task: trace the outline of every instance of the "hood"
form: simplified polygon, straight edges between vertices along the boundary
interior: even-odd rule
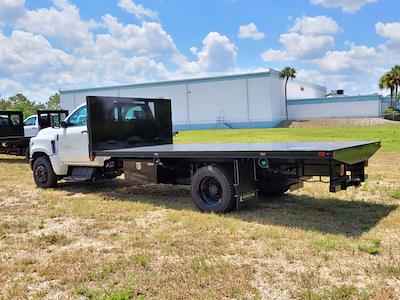
[[[60,129],[58,128],[54,128],[48,127],[50,128],[47,128],[40,130],[35,138],[55,138],[57,134],[58,134]]]

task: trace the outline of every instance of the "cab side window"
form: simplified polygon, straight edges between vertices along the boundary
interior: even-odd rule
[[[34,117],[31,117],[25,120],[24,125],[25,126],[32,126],[36,125],[36,116],[32,116]]]
[[[68,121],[68,125],[71,126],[86,126],[87,124],[87,110],[86,106],[84,106],[76,111],[72,114]]]

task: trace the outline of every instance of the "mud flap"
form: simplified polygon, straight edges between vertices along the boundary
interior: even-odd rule
[[[254,159],[235,159],[234,162],[234,181],[236,204],[236,209],[240,209],[244,207],[249,201],[258,197],[258,191],[256,181],[256,168]]]

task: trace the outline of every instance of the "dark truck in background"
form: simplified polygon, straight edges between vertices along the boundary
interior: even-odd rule
[[[59,126],[60,122],[68,115],[68,110],[38,110],[36,115],[30,116],[24,121],[22,111],[0,111],[0,153],[20,155],[26,155],[29,159],[29,142],[32,137],[36,135],[39,130],[50,127]],[[24,124],[27,120],[29,123]]]
[[[61,124],[62,128],[49,130],[44,134],[32,139],[31,148],[31,163],[36,184],[44,188],[56,186],[57,180],[67,177],[83,177],[87,179],[104,178],[112,178],[124,173],[126,179],[135,184],[177,184],[191,185],[191,195],[195,204],[201,211],[222,213],[237,209],[260,194],[264,196],[279,196],[287,191],[301,188],[304,181],[313,176],[329,177],[329,190],[334,193],[352,186],[357,187],[366,180],[365,168],[369,159],[380,147],[380,142],[298,142],[276,143],[214,144],[173,144],[171,101],[164,99],[102,97],[88,96],[86,105],[78,108]],[[76,122],[80,115],[88,122]],[[72,149],[78,158],[64,149]]]

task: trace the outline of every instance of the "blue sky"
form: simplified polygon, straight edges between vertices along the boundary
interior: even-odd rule
[[[128,83],[258,71],[273,68],[279,69],[287,65],[295,67],[300,78],[328,85],[328,89],[345,88],[348,94],[358,94],[379,92],[376,82],[379,76],[394,64],[400,64],[400,0],[252,0],[202,0],[102,0],[0,0],[0,92],[3,97],[22,92],[39,101],[43,101],[52,93],[60,89],[77,88]]]

